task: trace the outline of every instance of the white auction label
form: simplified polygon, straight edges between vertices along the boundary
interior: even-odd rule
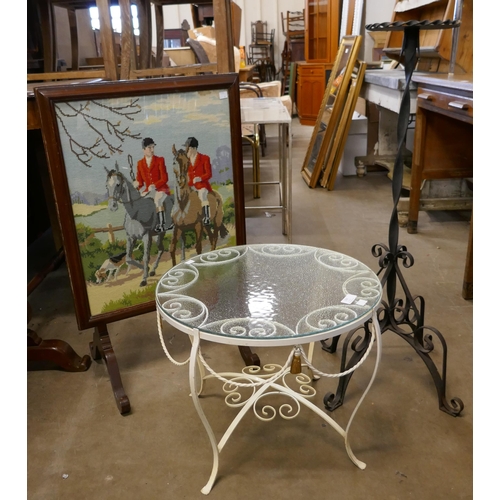
[[[350,304],[356,299],[356,295],[348,294],[343,298],[345,299],[342,299],[341,303]]]

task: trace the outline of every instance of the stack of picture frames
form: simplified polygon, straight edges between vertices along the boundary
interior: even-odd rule
[[[302,176],[309,187],[314,188],[319,185],[329,190],[333,190],[341,158],[364,77],[366,63],[357,59],[361,44],[362,37],[358,35],[342,36],[342,38],[335,62],[328,82],[301,171]]]
[[[80,330],[94,328],[93,340],[90,344],[92,358],[105,360],[118,410],[123,414],[130,412],[130,403],[122,385],[120,374],[108,331],[108,324],[155,310],[156,304],[155,290],[158,280],[177,263],[193,255],[245,243],[242,155],[238,76],[234,73],[112,82],[101,82],[38,87],[35,91],[45,148],[74,302],[77,323]],[[198,192],[189,186],[199,174],[189,170],[198,166],[198,161],[188,154],[195,147],[200,157],[211,165],[210,190],[207,196],[209,211],[205,210]],[[210,223],[203,221],[207,211]],[[156,320],[150,325],[156,329]]]

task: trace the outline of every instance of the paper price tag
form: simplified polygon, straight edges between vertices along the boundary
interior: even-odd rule
[[[341,303],[348,304],[352,304],[355,299],[356,299],[356,296],[351,294],[347,294],[341,301]]]

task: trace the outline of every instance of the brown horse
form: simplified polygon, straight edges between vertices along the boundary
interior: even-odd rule
[[[184,232],[189,229],[193,229],[196,237],[196,254],[202,254],[202,239],[204,230],[208,236],[212,250],[216,249],[219,236],[223,238],[229,234],[223,223],[223,202],[222,197],[217,191],[213,191],[208,194],[208,198],[210,209],[210,226],[203,226],[203,217],[202,206],[197,192],[188,185],[188,172],[189,160],[186,153],[183,149],[177,150],[173,144],[172,151],[174,158],[174,172],[177,179],[174,196],[174,205],[172,209],[172,220],[174,224],[170,250],[172,265],[176,264],[175,250],[180,237],[184,242]]]

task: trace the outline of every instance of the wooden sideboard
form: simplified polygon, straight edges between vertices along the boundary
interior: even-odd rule
[[[302,125],[315,125],[325,91],[327,80],[330,74],[326,72],[332,69],[332,63],[325,64],[323,63],[309,63],[302,61],[297,63],[297,99],[296,103],[299,120]]]
[[[305,60],[297,63],[297,99],[296,103],[299,120],[302,125],[315,125],[330,74],[338,52],[340,24],[341,4],[340,0],[308,0],[305,5],[305,46],[304,50]]]

